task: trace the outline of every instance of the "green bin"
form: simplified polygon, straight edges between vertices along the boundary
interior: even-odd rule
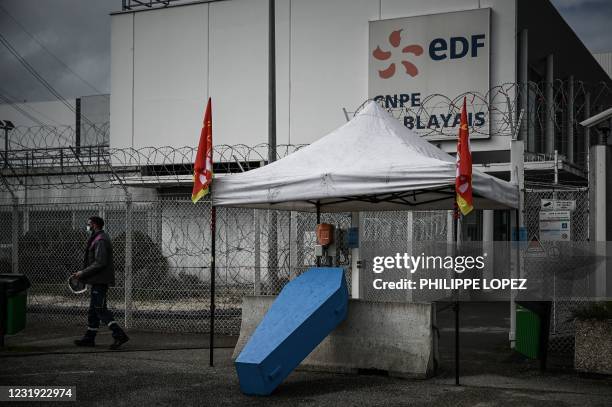
[[[25,328],[26,322],[27,296],[27,292],[23,291],[7,298],[7,322],[6,335],[12,335],[17,333]]]
[[[516,327],[515,350],[529,358],[534,359],[538,359],[540,355],[540,344],[541,321],[539,316],[535,313],[521,306],[517,306],[516,315]]]
[[[3,291],[0,295],[5,299],[5,314],[3,319],[4,325],[3,334],[12,335],[17,333],[24,329],[26,324],[27,300],[27,290],[30,286],[30,282],[25,275],[13,273],[2,273],[0,276],[0,286]]]

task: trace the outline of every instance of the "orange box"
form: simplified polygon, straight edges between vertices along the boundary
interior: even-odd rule
[[[330,244],[333,243],[333,229],[334,229],[333,225],[325,223],[316,225],[316,231],[317,241],[319,245],[326,246]]]

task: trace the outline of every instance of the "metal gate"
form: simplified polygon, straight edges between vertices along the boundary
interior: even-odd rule
[[[578,242],[585,242],[589,240],[589,192],[587,187],[563,187],[559,189],[525,189],[524,208],[523,207],[524,222],[529,240],[534,236],[539,238],[540,230],[540,216],[542,200],[566,200],[575,201],[575,210],[571,211],[570,216],[571,227],[570,236],[571,241]],[[570,317],[573,309],[584,304],[584,301],[574,296],[565,296],[561,294],[553,298],[550,332],[551,338],[549,348],[550,352],[563,353],[573,353],[575,327],[573,321]],[[571,289],[563,286],[573,282],[567,280],[554,278],[555,291],[562,293]],[[546,267],[547,262],[541,262],[542,266]]]

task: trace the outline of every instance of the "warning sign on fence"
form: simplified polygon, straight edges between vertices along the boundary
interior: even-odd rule
[[[540,214],[539,224],[540,234],[540,240],[545,241],[570,241],[571,233],[571,212],[568,210],[561,210],[559,211],[541,211]]]
[[[525,252],[525,255],[529,257],[546,257],[547,255],[546,251],[536,236],[533,236],[529,241],[527,248]]]
[[[540,207],[542,211],[574,211],[576,208],[576,200],[565,200],[545,199],[541,199],[541,203]]]

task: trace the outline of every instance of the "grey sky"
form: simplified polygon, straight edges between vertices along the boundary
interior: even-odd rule
[[[591,52],[595,53],[608,52],[612,52],[612,31],[609,24],[612,20],[612,0],[551,0],[551,1],[566,21]]]
[[[62,96],[69,98],[85,95],[110,92],[110,12],[120,10],[122,0],[0,0],[0,33]],[[565,19],[592,52],[612,51],[612,32],[609,27],[612,20],[612,0],[551,0]],[[54,98],[9,52],[4,45],[0,45],[0,94],[22,101],[49,100]],[[42,44],[61,60],[63,64],[51,56],[14,21],[3,11],[5,10]],[[66,69],[65,64],[73,71]]]
[[[0,0],[0,33],[64,98],[110,92],[110,12],[121,8],[121,0]],[[0,93],[19,100],[50,100],[54,98],[18,61],[4,46],[0,44]],[[5,10],[50,51],[54,54],[78,76],[75,75],[38,45],[27,33],[6,14]],[[78,77],[93,85],[94,89]]]

